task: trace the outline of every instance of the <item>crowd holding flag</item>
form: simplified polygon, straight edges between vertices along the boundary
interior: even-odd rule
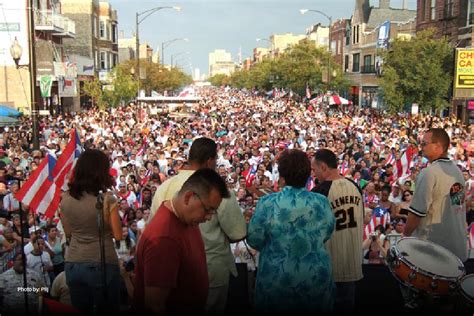
[[[373,214],[369,223],[365,226],[364,231],[363,240],[366,240],[370,235],[370,234],[374,232],[376,227],[380,225],[384,226],[385,227],[391,220],[390,214],[389,212],[385,212],[380,208],[376,208],[373,210]]]

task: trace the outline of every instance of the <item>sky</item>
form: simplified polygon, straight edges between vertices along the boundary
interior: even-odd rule
[[[191,69],[199,68],[201,73],[208,73],[208,54],[216,49],[224,49],[232,54],[233,60],[237,62],[240,48],[242,52],[242,58],[251,57],[255,47],[268,47],[269,43],[265,41],[256,42],[257,38],[268,38],[273,34],[291,33],[295,34],[304,34],[306,29],[314,24],[321,23],[326,26],[329,19],[319,14],[311,12],[301,15],[300,9],[313,9],[322,11],[332,17],[333,21],[343,18],[350,18],[354,10],[356,0],[210,0],[185,0],[169,1],[147,0],[107,0],[118,13],[118,30],[124,32],[125,37],[130,37],[134,35],[136,13],[163,6],[178,6],[182,8],[180,12],[170,9],[159,10],[145,19],[139,26],[139,33],[140,43],[147,42],[154,50],[161,49],[161,42],[180,38],[188,38],[189,42],[179,41],[170,44],[165,50],[165,63],[169,65],[171,55],[180,54],[175,56],[175,60],[184,71],[191,74]],[[402,8],[402,0],[391,0],[391,8]],[[408,0],[409,9],[416,9],[416,0]],[[378,1],[371,0],[370,4],[378,7]]]

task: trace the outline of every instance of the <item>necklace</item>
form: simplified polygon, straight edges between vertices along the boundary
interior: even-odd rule
[[[178,219],[180,219],[180,218],[174,206],[173,199],[173,198],[170,200],[171,210]]]

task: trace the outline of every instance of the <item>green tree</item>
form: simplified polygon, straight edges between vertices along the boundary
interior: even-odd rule
[[[98,78],[94,76],[94,79],[84,81],[84,85],[82,91],[82,95],[84,95],[89,96],[92,100],[92,102],[93,106],[97,106],[99,109],[103,109],[107,106],[106,105],[103,99],[103,94],[102,85]]]
[[[128,102],[134,98],[137,94],[138,86],[138,82],[134,79],[132,74],[125,67],[117,66],[111,71],[109,75],[111,79],[111,85],[105,85],[103,91],[103,97],[104,101],[108,103],[108,105],[113,107],[124,104]]]
[[[230,84],[235,87],[240,88],[244,87],[267,91],[275,87],[279,88],[290,89],[294,92],[304,96],[307,84],[312,91],[323,91],[328,89],[327,83],[323,82],[322,77],[323,70],[327,69],[330,62],[333,70],[339,69],[338,65],[334,63],[326,49],[316,47],[313,42],[304,41],[304,42],[289,48],[285,52],[279,56],[265,59],[253,65],[249,71],[240,71],[233,74],[230,79]],[[330,89],[338,91],[346,89],[349,85],[348,81],[344,78],[340,70],[335,72],[335,77],[331,78]]]
[[[446,38],[435,38],[435,30],[429,29],[419,33],[411,40],[396,39],[392,42],[389,50],[381,53],[383,60],[383,73],[380,81],[380,85],[383,91],[383,97],[389,111],[393,113],[402,111],[405,106],[414,103],[419,103],[421,111],[440,110],[448,106],[448,97],[453,78],[453,49]]]
[[[228,84],[230,80],[229,76],[228,76],[224,74],[216,74],[208,79],[209,81],[213,86],[220,87],[220,86]]]

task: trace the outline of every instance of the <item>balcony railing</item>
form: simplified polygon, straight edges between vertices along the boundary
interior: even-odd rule
[[[375,66],[373,65],[363,65],[362,67],[361,65],[360,72],[363,73],[375,73]]]
[[[58,36],[62,36],[75,37],[75,22],[72,20],[66,17],[51,10],[36,10],[35,13],[35,29],[37,30],[54,32],[53,33]]]
[[[64,26],[63,19],[61,19],[59,15],[51,10],[36,10],[35,13],[35,28],[39,30],[52,31],[62,31],[64,30]]]

